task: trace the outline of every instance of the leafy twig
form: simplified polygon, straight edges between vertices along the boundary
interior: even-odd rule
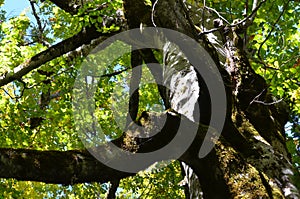
[[[49,42],[44,41],[43,37],[44,27],[43,29],[42,24],[40,18],[37,13],[35,7],[35,5],[36,1],[34,0],[29,0],[32,10],[32,12],[35,18],[38,25],[38,34],[37,32],[38,41],[42,43],[44,46],[49,47],[52,45],[48,43]]]
[[[250,15],[246,17],[242,20],[236,23],[228,25],[226,25],[228,27],[235,27],[241,25],[243,25],[243,28],[245,28],[251,23],[246,23],[244,22],[248,21],[252,22],[253,20],[253,15],[254,17],[257,11],[266,0],[264,0],[260,2],[258,6],[256,6],[256,8],[252,10],[252,13]],[[212,29],[207,31],[202,31],[204,32],[199,33],[199,37],[200,37],[206,34],[212,33],[216,31],[218,31],[224,28],[225,26],[225,25],[223,25],[222,26],[215,28]],[[225,22],[229,24],[228,20],[227,22],[226,20]],[[218,12],[214,10],[214,12],[218,13]],[[217,16],[222,16],[220,15],[219,15]],[[223,18],[224,17],[220,18],[223,19]]]
[[[217,14],[217,16],[228,24],[230,24],[218,11],[212,8],[205,6],[205,9],[207,9],[211,11],[212,11]]]
[[[253,9],[251,14],[242,20],[237,23],[229,25],[229,27],[233,27],[241,25],[245,26],[247,26],[243,28],[245,28],[250,25],[247,24],[251,24],[251,23],[254,19],[254,17],[256,14],[258,10],[263,4],[263,3],[267,1],[265,0],[264,0],[262,1]],[[245,23],[246,22],[249,21],[248,23]],[[244,25],[243,25],[244,23],[246,24]]]
[[[275,26],[279,21],[281,17],[287,8],[288,4],[289,4],[290,0],[284,5],[284,7],[282,11],[276,20],[272,27],[272,28],[265,39],[264,40],[260,45],[257,53],[258,55],[259,60],[261,60],[263,62],[262,58],[260,54],[262,47],[265,43],[270,37],[272,32],[274,31],[275,27]]]
[[[46,50],[37,54],[26,61],[22,64],[16,67],[10,72],[3,76],[0,76],[0,87],[9,83],[15,80],[19,79],[33,70],[50,61],[71,51],[73,51],[85,44],[89,43],[94,39],[98,38],[102,41],[108,37],[114,35],[120,31],[109,33],[101,33],[97,32],[95,27],[91,27],[83,30],[77,34],[59,43],[52,46]]]

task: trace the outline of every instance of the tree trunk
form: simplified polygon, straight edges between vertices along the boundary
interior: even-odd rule
[[[207,34],[201,34],[195,27],[195,22],[191,17],[192,11],[188,9],[182,1],[170,0],[152,2],[156,7],[145,12],[145,5],[140,4],[144,8],[133,7],[134,0],[125,0],[125,9],[128,21],[135,19],[143,19],[143,21],[134,21],[138,25],[142,23],[153,26],[168,28],[181,32],[195,39],[208,51],[218,67],[226,85],[228,107],[226,121],[220,138],[215,144],[215,148],[205,158],[199,159],[196,153],[192,153],[194,147],[199,149],[199,142],[191,147],[189,151],[180,158],[190,167],[184,166],[191,183],[198,183],[191,173],[191,167],[199,179],[201,188],[190,184],[190,198],[200,198],[199,193],[203,192],[203,198],[299,198],[299,193],[292,181],[294,173],[285,144],[285,138],[284,125],[287,121],[287,112],[284,103],[270,103],[274,100],[270,94],[264,79],[255,73],[252,69],[243,49],[243,42],[237,33],[239,26],[228,26],[220,27],[214,35],[219,36],[219,41]],[[164,52],[165,70],[169,76],[164,77],[165,86],[170,88],[169,97],[171,108],[191,119],[194,115],[185,109],[184,103],[177,98],[184,94],[180,88],[171,86],[169,79],[175,78],[177,82],[184,81],[184,76],[178,76],[179,72],[185,71],[184,74],[191,72],[189,63],[179,56],[179,52],[185,49],[178,49],[173,45],[169,45]],[[207,101],[207,90],[201,79],[201,75],[197,74],[198,79],[199,93],[188,91],[189,101],[194,95],[199,95],[200,113],[210,116],[209,110],[205,109],[207,102],[202,107],[200,102]],[[200,28],[204,31],[214,28],[214,19],[211,15],[210,22]],[[199,121],[205,125],[208,118],[203,118],[203,114]],[[186,81],[185,85],[195,86]],[[198,17],[198,24],[202,17]]]

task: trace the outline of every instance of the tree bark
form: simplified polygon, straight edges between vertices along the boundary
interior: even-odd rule
[[[211,55],[223,76],[224,82],[231,83],[227,85],[228,112],[221,138],[217,142],[215,148],[207,157],[200,159],[192,152],[200,146],[195,144],[181,159],[191,167],[199,178],[204,198],[238,198],[242,197],[253,198],[299,198],[299,193],[292,181],[294,173],[285,144],[284,125],[287,121],[287,113],[283,111],[284,104],[269,103],[273,100],[268,91],[265,81],[253,71],[245,54],[242,41],[238,34],[239,26],[228,26],[220,27],[221,38],[219,43],[213,41],[204,34],[197,34],[194,21],[190,17],[190,13],[181,0],[154,1],[155,8],[147,12],[139,12],[136,6],[133,15],[143,17],[151,15],[152,19],[148,26],[157,26],[177,30],[197,40]],[[173,62],[180,63],[182,70],[187,70],[188,62],[186,67],[182,66],[182,58],[173,56],[164,67],[168,69]],[[171,103],[171,108],[180,113],[186,113],[175,99],[168,99],[176,103]],[[171,88],[172,96],[177,92],[179,97],[181,91],[176,88]],[[201,86],[201,78],[198,78],[199,88],[203,90],[203,83]],[[221,65],[223,64],[229,75],[225,74]],[[127,4],[135,2],[132,0],[126,0]],[[126,12],[131,13],[131,8],[127,7]],[[201,27],[205,31],[211,27]],[[174,72],[169,78],[176,77]],[[168,51],[174,51],[174,45]],[[199,99],[204,96],[199,93]],[[220,60],[227,60],[221,64]],[[219,48],[219,53],[214,49]],[[189,118],[191,116],[184,114]],[[209,20],[213,22],[213,18]]]
[[[101,182],[116,181],[135,174],[113,169],[99,161],[86,150],[54,151],[43,151],[24,149],[18,149],[0,148],[0,178],[15,178],[19,180],[25,180],[38,181],[48,183],[62,184],[66,185],[71,184],[89,182]],[[150,138],[144,138],[139,140],[132,137],[128,137],[128,134],[124,133],[125,135],[111,142],[115,145],[126,150],[144,153],[158,149],[169,143],[176,134],[178,130],[179,124],[186,126],[188,128],[197,129],[199,124],[190,121],[189,119],[174,112],[168,111],[162,113],[146,113],[136,122],[144,128],[138,128],[135,126],[128,126],[128,132],[132,132],[139,134],[145,131],[149,132],[153,131],[158,134]],[[157,133],[152,121],[163,121],[166,117],[166,122],[161,131]],[[197,135],[200,142],[204,138],[203,134],[207,131],[207,127],[200,125]],[[110,150],[104,145],[96,148],[90,149],[104,155]],[[153,159],[139,166],[139,170],[143,170],[155,162]],[[127,140],[132,139],[136,145],[133,145]],[[111,155],[109,152],[107,159],[112,159]],[[114,158],[119,159],[116,155]],[[155,161],[160,161],[160,158]]]

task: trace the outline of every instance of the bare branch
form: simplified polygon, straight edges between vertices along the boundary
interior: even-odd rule
[[[157,27],[156,23],[155,25],[154,17],[154,13],[156,5],[158,2],[158,0],[157,0],[153,3],[152,7],[151,16],[151,20],[154,27]]]
[[[252,11],[256,9],[255,8],[257,7],[258,0],[253,0]]]
[[[253,22],[251,21],[253,17],[256,13],[257,11],[266,0],[262,0],[259,5],[255,8],[249,16],[238,22],[233,24],[227,25],[227,27],[235,27],[241,25],[242,25],[244,30],[246,28]],[[201,32],[199,35],[199,37],[200,37],[206,34],[213,33],[213,32],[218,31],[224,28],[226,26],[224,25],[219,27],[218,27],[210,30]],[[216,12],[221,19],[225,19],[220,15],[218,13],[218,12],[213,9],[206,7],[206,8],[215,12]],[[225,20],[225,22],[229,24],[229,22]]]
[[[258,100],[261,95],[266,91],[266,89],[262,89],[264,90],[262,91],[256,96],[254,98],[250,103],[250,105],[253,103],[257,103],[262,104],[268,106],[273,105],[279,103],[284,99],[282,98],[276,101],[272,102],[266,102]]]
[[[221,27],[211,29],[206,31],[204,31],[198,34],[199,36],[200,39],[203,35],[215,32],[220,30],[224,28],[224,26],[219,26]]]
[[[273,105],[279,103],[284,99],[282,98],[278,100],[273,102],[268,102],[270,103],[266,102],[265,102],[257,100],[252,100],[251,104],[252,103],[254,102],[257,103],[262,104],[268,106]]]
[[[109,74],[105,74],[98,77],[112,77],[120,74],[130,69],[131,68],[125,68],[125,69],[114,72]],[[96,75],[95,77],[97,77]]]
[[[134,50],[136,51],[131,52],[131,62],[132,72],[130,82],[130,86],[129,93],[130,97],[129,102],[129,112],[127,115],[127,121],[126,126],[128,126],[131,122],[132,121],[136,121],[137,116],[139,107],[139,86],[141,79],[142,74],[142,70],[141,66],[143,62],[142,56],[138,50]]]
[[[209,7],[205,6],[205,9],[209,10],[217,14],[217,16],[228,24],[231,24],[221,15],[220,14],[220,13],[214,9]]]

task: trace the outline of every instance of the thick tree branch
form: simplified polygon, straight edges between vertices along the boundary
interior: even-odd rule
[[[105,165],[92,156],[87,150],[55,151],[43,151],[24,149],[12,149],[2,148],[0,151],[0,178],[15,178],[19,180],[39,181],[47,183],[64,184],[70,184],[88,182],[98,182],[102,183],[110,181],[116,181],[134,174],[131,173],[127,173],[116,170]],[[150,151],[154,151],[168,144],[176,134],[180,124],[189,127],[198,127],[198,124],[192,122],[184,117],[172,112],[166,112],[158,114],[146,113],[139,121],[139,122],[144,128],[129,127],[129,131],[135,131],[138,135],[142,131],[148,131],[156,120],[161,121],[161,117],[167,117],[165,124],[161,130],[154,136],[150,138],[145,138],[141,139],[133,138],[136,142],[138,148],[137,153],[146,153]],[[121,148],[130,150],[130,146],[126,143],[125,138],[128,140],[128,136],[124,134],[122,137],[111,142]],[[206,127],[202,127],[198,129],[198,140],[200,137],[199,146],[201,143],[201,138],[205,136]],[[103,155],[107,150],[106,144],[95,149],[95,150]],[[150,160],[146,164],[141,163],[140,169],[143,169],[159,160]],[[170,151],[172,157],[173,151]]]
[[[79,47],[85,44],[89,44],[92,40],[97,38],[102,37],[102,41],[103,40],[117,33],[118,32],[108,33],[101,33],[97,31],[95,27],[90,27],[83,30],[77,34],[72,37],[65,40],[34,56],[22,64],[17,67],[12,71],[0,77],[0,87],[5,85],[15,80],[21,79],[25,75],[49,61],[54,59],[64,54],[74,50]]]
[[[70,184],[88,182],[98,182],[102,183],[127,177],[134,174],[117,171],[108,167],[97,160],[86,151],[75,151],[77,150],[63,152],[59,151],[42,151],[23,149],[12,149],[0,148],[0,177],[5,178],[15,178],[19,180],[40,181],[40,182],[60,184]]]

